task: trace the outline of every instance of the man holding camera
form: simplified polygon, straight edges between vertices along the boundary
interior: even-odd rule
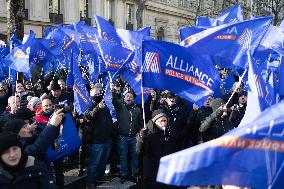
[[[52,101],[49,99],[45,99],[43,100],[42,101],[42,108],[37,111],[36,115],[34,118],[36,121],[37,128],[36,133],[41,133],[48,123],[50,118],[52,115],[54,111],[54,107]],[[54,163],[55,174],[56,178],[56,183],[60,188],[64,188],[64,182],[63,165],[63,161],[62,159],[58,159],[52,163]]]
[[[103,99],[103,95],[102,86],[98,83],[96,83],[89,93],[93,103],[93,107],[88,110],[85,114],[86,117],[89,121],[87,126],[89,135],[88,137],[89,149],[89,156],[90,154],[89,164],[87,170],[87,189],[94,189],[97,181],[103,177],[104,175],[107,160],[110,153],[112,140],[112,132],[113,126],[112,119],[109,108],[105,104]]]

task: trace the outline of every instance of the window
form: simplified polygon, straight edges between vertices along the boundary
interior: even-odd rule
[[[80,17],[88,17],[88,0],[80,0]]]
[[[164,32],[164,28],[162,27],[160,27],[157,32],[157,39],[160,40],[164,40],[165,35]]]
[[[55,13],[59,14],[60,12],[60,0],[49,0],[49,13]]]
[[[111,20],[112,17],[111,12],[111,0],[106,0],[105,3],[105,9],[104,12],[106,21],[107,20]]]
[[[126,4],[127,13],[126,22],[128,24],[133,24],[134,22],[134,6],[131,4]]]

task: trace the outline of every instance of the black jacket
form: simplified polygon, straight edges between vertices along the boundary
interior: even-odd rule
[[[152,121],[147,122],[147,129],[145,132],[144,130],[145,136],[143,137],[140,135],[137,136],[137,144],[136,149],[140,157],[141,156],[142,156],[143,162],[143,188],[168,188],[164,186],[163,186],[155,181],[156,179],[157,174],[159,165],[160,158],[164,156],[175,152],[178,151],[178,145],[176,142],[176,140],[166,133],[167,138],[165,138],[165,136],[164,131],[161,130],[156,127]]]
[[[46,163],[47,163],[47,159],[46,152],[48,148],[52,145],[54,141],[58,136],[60,127],[56,127],[52,125],[47,125],[46,127],[34,141],[31,140],[26,138],[22,138],[22,142],[25,148],[24,149],[25,153],[29,155],[33,156],[42,161]]]
[[[185,128],[188,117],[188,113],[187,109],[183,108],[180,106],[176,105],[172,107],[165,105],[166,106],[162,106],[162,108],[169,118],[170,131],[172,136],[176,139],[177,139],[179,144],[180,148],[182,148],[184,140],[183,136],[183,132]]]
[[[19,171],[17,174],[12,174],[6,170],[0,165],[0,188],[3,189],[49,189],[58,188],[51,182],[52,180],[48,173],[47,168],[45,164],[31,156],[28,156],[28,160],[27,161],[24,169]]]
[[[240,107],[237,109],[232,111],[230,115],[230,119],[232,123],[235,128],[238,127],[238,126],[243,118],[246,110],[246,106],[242,106],[244,107]]]
[[[123,99],[120,100],[115,93],[112,93],[112,99],[113,105],[117,113],[118,130],[118,134],[125,136],[131,137],[135,137],[136,135],[143,126],[143,121],[142,114],[140,108],[135,105],[136,104],[127,105],[121,100]]]
[[[199,130],[201,124],[213,111],[211,107],[207,107],[203,106],[200,109],[196,110],[192,110],[187,121],[187,130],[183,133],[187,133],[189,139],[190,137],[192,144],[192,145],[196,145],[203,141],[203,135],[207,135],[207,131],[206,131],[202,133]]]
[[[207,131],[206,135],[203,135],[203,142],[206,142],[210,140],[215,139],[220,137],[226,133],[230,130],[234,128],[234,127],[228,116],[221,118],[222,112],[223,114],[222,110],[218,109],[215,111],[206,118],[202,123],[200,128],[200,132],[204,132]]]
[[[88,143],[96,144],[100,144],[104,143],[108,140],[111,139],[113,126],[112,119],[109,108],[106,106],[102,109],[97,106],[95,106],[86,112],[85,115],[88,120],[90,120],[91,121],[87,123],[88,130],[90,133],[90,137],[88,141]]]

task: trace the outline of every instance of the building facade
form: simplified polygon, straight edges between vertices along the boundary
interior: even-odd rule
[[[101,16],[108,20],[117,28],[133,30],[137,30],[136,13],[139,0],[25,0],[25,23],[24,30],[27,35],[31,29],[36,33],[36,37],[43,37],[43,30],[48,27],[62,23],[65,24],[70,24],[84,19],[88,24],[92,25],[94,24],[91,18],[95,15]],[[151,26],[151,36],[161,40],[164,40],[172,42],[179,42],[179,28],[183,26],[194,25],[196,16],[200,15],[214,17],[220,13],[223,10],[236,2],[233,1],[223,2],[225,0],[147,0],[143,12],[143,26]],[[0,38],[5,38],[7,29],[6,20],[6,0],[0,0]],[[249,0],[242,0],[242,2],[245,7],[249,7]]]

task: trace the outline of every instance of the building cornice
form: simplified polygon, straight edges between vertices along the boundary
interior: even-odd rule
[[[191,10],[187,9],[182,9],[175,7],[170,6],[164,3],[162,7],[161,4],[161,2],[147,1],[145,6],[146,8],[146,10],[156,11],[158,12],[167,14],[179,17],[182,17],[188,19],[193,19],[195,18],[195,14],[193,14]]]

